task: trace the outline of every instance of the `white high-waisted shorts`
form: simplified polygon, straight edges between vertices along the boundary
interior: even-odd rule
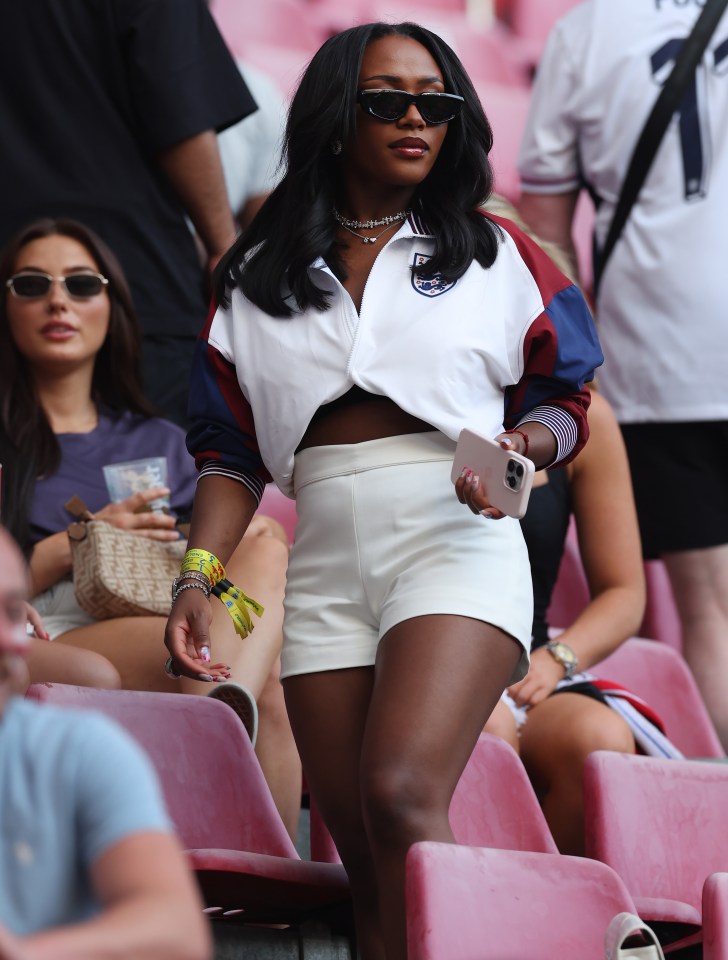
[[[458,502],[450,476],[455,443],[436,431],[343,445],[311,447],[295,455],[294,483],[298,520],[287,576],[281,676],[373,665],[379,640],[396,624],[414,617],[437,614],[460,615],[493,624],[517,640],[523,653],[509,684],[521,679],[528,671],[533,611],[531,576],[526,546],[517,519],[486,520]]]
[[[67,631],[75,628],[89,625],[98,622],[82,609],[76,600],[73,583],[70,579],[63,579],[42,593],[35,596],[31,601],[32,605],[42,617],[46,629],[51,640],[55,640]]]

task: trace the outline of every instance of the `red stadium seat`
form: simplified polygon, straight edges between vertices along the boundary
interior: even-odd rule
[[[621,879],[603,864],[581,858],[551,854],[508,851],[428,842],[414,844],[408,853],[406,881],[408,945],[408,960],[575,960],[604,957],[604,934],[616,914],[637,912]]]
[[[269,516],[278,521],[285,528],[290,544],[294,539],[297,517],[295,501],[286,496],[273,484],[268,484],[265,489],[258,509],[259,513]]]
[[[599,751],[588,756],[585,767],[585,818],[587,855],[606,863],[619,874],[636,903],[640,915],[657,930],[664,942],[675,942],[701,931],[703,888],[710,874],[728,872],[728,834],[725,815],[728,808],[728,766],[718,763],[667,760]],[[717,891],[725,888],[725,881],[716,878],[705,894],[712,908]],[[720,928],[725,912],[723,906],[723,918],[712,912],[710,921]]]
[[[203,696],[143,692],[101,690],[57,684],[33,684],[27,696],[57,705],[99,710],[127,729],[145,748],[159,774],[168,808],[193,867],[207,907],[221,915],[229,914],[238,923],[295,923],[325,915],[347,916],[350,908],[348,880],[341,866],[300,860],[279,816],[245,730],[233,711],[222,702]]]
[[[672,741],[688,758],[724,758],[725,754],[694,679],[682,656],[667,645],[651,640],[631,638],[607,658],[591,669],[597,675],[625,686],[649,703],[664,722],[667,734]]]
[[[506,742],[491,734],[481,734],[455,791],[449,811],[450,823],[457,842],[461,844],[557,854],[556,846],[520,758]],[[311,854],[313,859],[334,863],[340,862],[335,846],[312,799],[311,810]]]

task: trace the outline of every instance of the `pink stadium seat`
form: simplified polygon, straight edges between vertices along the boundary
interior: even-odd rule
[[[517,203],[520,193],[520,181],[517,169],[517,160],[530,103],[530,93],[528,89],[504,84],[485,83],[474,77],[474,85],[493,129],[494,143],[491,158],[495,173],[495,190],[513,203]]]
[[[543,45],[556,21],[571,10],[581,0],[510,0],[509,22],[514,32],[518,37],[531,41],[536,41]]]
[[[645,562],[645,571],[647,591],[647,601],[645,615],[639,635],[660,640],[679,652],[682,652],[681,626],[678,612],[666,568],[662,561],[654,560]]]
[[[452,828],[458,843],[504,849],[556,854],[557,849],[521,760],[511,746],[498,737],[488,734],[481,734],[455,791],[449,813]]]
[[[273,45],[266,43],[258,42],[247,47],[243,55],[244,61],[265,74],[275,83],[288,104],[298,86],[299,81],[313,53],[309,50]]]
[[[589,587],[580,556],[575,524],[572,518],[568,531],[563,558],[548,613],[548,622],[556,628],[569,626],[589,602]],[[680,621],[666,570],[662,561],[646,561],[645,570],[647,597],[645,615],[639,631],[640,636],[653,638],[681,652]]]
[[[703,932],[703,960],[725,960],[728,956],[728,873],[712,873],[706,880],[703,887],[702,900]]]
[[[449,811],[450,822],[457,842],[462,844],[555,854],[557,849],[523,765],[514,750],[504,740],[489,734],[481,734],[457,787]],[[311,854],[313,859],[335,863],[340,862],[335,846],[313,801],[311,805]]]
[[[125,727],[146,749],[160,776],[168,808],[198,879],[206,905],[221,915],[235,915],[235,921],[253,923],[296,923],[322,912],[348,914],[350,900],[347,878],[341,866],[301,861],[280,819],[247,734],[233,711],[218,700],[190,695],[102,690],[56,684],[35,684],[27,694],[32,698],[57,705],[99,710]]]
[[[275,484],[268,484],[265,489],[257,512],[275,518],[285,528],[290,544],[294,539],[297,518],[295,501],[284,495]]]
[[[312,16],[306,4],[300,0],[266,0],[255,5],[254,9],[239,0],[210,0],[211,11],[227,44],[236,56],[245,57],[258,43],[307,51],[312,55],[327,38],[316,17]]]
[[[604,957],[604,936],[611,919],[620,912],[635,913],[635,907],[621,879],[605,865],[582,858],[548,854],[507,851],[429,842],[415,844],[408,853],[406,882],[408,947],[408,960],[562,960],[583,960]]]
[[[588,756],[585,767],[585,814],[587,855],[606,863],[619,874],[637,905],[639,914],[669,943],[697,933],[701,928],[703,890],[710,873],[728,872],[728,831],[725,824],[728,807],[728,766],[718,763],[667,760],[599,751]],[[705,895],[712,908],[711,922],[719,928],[725,919],[725,902],[722,914],[716,903],[725,880],[713,880]]]
[[[484,28],[476,26],[463,19],[454,23],[449,24],[446,38],[461,60],[471,78],[476,83],[491,83],[520,87],[525,89],[530,87],[530,78],[512,48],[510,33],[500,25]]]
[[[648,702],[663,720],[667,734],[673,742],[688,758],[723,758],[725,754],[692,675],[681,655],[667,645],[650,640],[631,638],[607,658],[591,669],[595,674],[625,686]]]

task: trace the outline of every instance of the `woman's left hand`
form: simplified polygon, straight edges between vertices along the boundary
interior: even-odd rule
[[[455,483],[455,492],[460,503],[465,504],[473,513],[482,515],[487,519],[501,519],[506,515],[491,504],[481,480],[472,470],[466,468]]]
[[[555,689],[559,681],[563,679],[565,674],[564,668],[546,649],[537,649],[532,654],[529,672],[525,678],[507,689],[510,695],[519,706],[534,706],[546,699]]]

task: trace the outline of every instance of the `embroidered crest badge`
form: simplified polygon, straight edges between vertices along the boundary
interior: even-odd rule
[[[454,287],[457,281],[445,281],[440,274],[436,274],[429,276],[412,273],[411,278],[412,284],[414,289],[423,296],[432,297],[439,296]],[[430,255],[415,253],[413,261],[413,266],[419,266],[425,263],[431,259]]]

